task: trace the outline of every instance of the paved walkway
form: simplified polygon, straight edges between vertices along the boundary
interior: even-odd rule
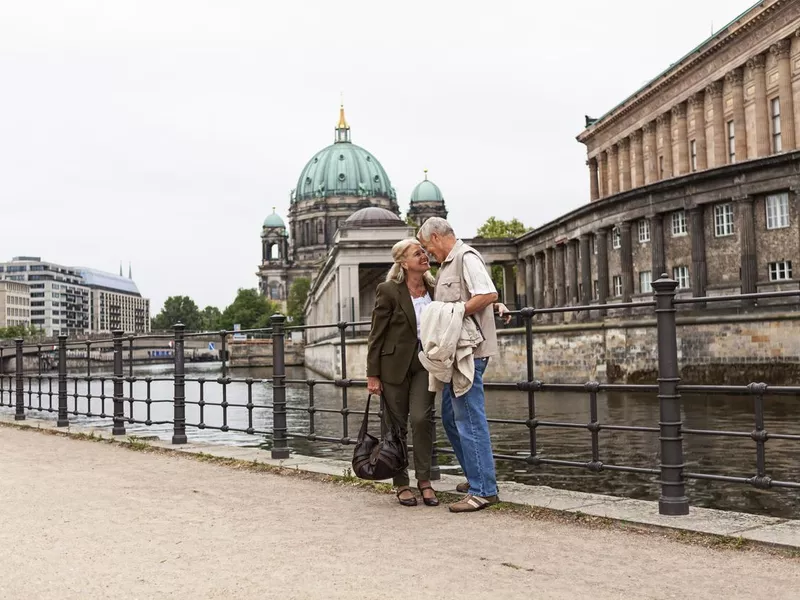
[[[761,553],[713,550],[673,542],[660,537],[524,519],[494,511],[454,516],[444,508],[401,508],[388,496],[298,478],[251,472],[165,455],[130,451],[119,447],[0,427],[0,599],[184,598],[255,599],[372,598],[431,598],[644,599],[685,598],[689,590],[693,599],[796,598],[800,583],[799,561]]]

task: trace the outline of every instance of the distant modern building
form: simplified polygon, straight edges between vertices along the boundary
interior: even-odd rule
[[[30,287],[25,283],[14,281],[0,281],[0,328],[23,326],[30,326]]]
[[[132,279],[91,269],[64,266],[42,260],[38,257],[21,256],[0,264],[0,280],[26,283],[30,291],[30,324],[44,331],[47,336],[63,334],[73,336],[96,332],[110,331],[118,327],[127,332],[138,333],[148,332],[150,327],[149,310],[149,300],[142,297]]]
[[[88,268],[77,268],[85,284],[90,290],[90,327],[93,332],[109,332],[115,330],[120,330],[132,333],[148,333],[150,329],[150,300],[142,297],[129,272],[129,277],[118,276],[110,273]]]

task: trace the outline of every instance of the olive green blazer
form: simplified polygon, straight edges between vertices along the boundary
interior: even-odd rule
[[[367,365],[367,376],[377,377],[390,384],[400,384],[405,380],[415,354],[418,350],[416,317],[411,296],[405,283],[388,281],[378,285],[375,306],[372,316],[371,329],[368,340]],[[433,298],[433,290],[428,288],[429,293]]]

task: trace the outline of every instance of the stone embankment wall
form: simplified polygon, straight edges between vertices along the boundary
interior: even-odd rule
[[[230,368],[249,367],[273,367],[273,345],[271,339],[255,339],[251,340],[232,342],[228,344],[229,358],[229,364]],[[304,364],[304,344],[300,341],[294,341],[287,337],[285,345],[285,366],[300,366]]]
[[[759,315],[712,315],[678,316],[678,356],[682,379],[687,382],[710,384],[735,384],[763,381],[773,385],[796,383],[800,377],[800,313],[788,312]],[[655,383],[657,376],[657,333],[654,319],[621,320],[608,318],[605,322],[542,326],[534,326],[534,371],[536,379],[553,383],[573,383],[594,380],[604,383]],[[498,332],[499,355],[491,361],[485,378],[489,382],[512,382],[526,380],[526,352],[524,330],[509,329]],[[305,365],[326,378],[341,378],[341,354],[338,339],[306,346]],[[365,379],[366,339],[356,339],[346,342],[347,376],[354,379]]]

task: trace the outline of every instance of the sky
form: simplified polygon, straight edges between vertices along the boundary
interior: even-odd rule
[[[369,150],[387,170],[403,212],[424,168],[442,190],[455,232],[469,238],[488,217],[517,218],[533,228],[589,201],[585,147],[576,141],[587,114],[596,117],[607,111],[753,4],[751,0],[672,0],[669,7],[639,0],[549,2],[446,0],[389,3],[357,0],[156,0],[6,0],[0,4],[0,261],[31,254],[55,263],[117,271],[121,261],[157,314],[168,295],[189,295],[200,305],[227,306],[241,287],[257,287],[261,224],[274,207],[284,217],[300,171],[315,152],[332,142],[342,93],[353,142]]]

